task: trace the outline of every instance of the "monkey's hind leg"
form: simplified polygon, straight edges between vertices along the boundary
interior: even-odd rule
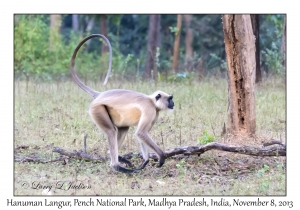
[[[101,128],[106,134],[108,139],[110,155],[111,157],[111,167],[115,169],[117,171],[124,173],[131,173],[135,172],[135,170],[127,169],[122,167],[119,163],[118,148],[117,133],[117,129],[113,124],[107,111],[104,105],[98,105],[96,106],[91,106],[90,109],[90,113],[92,118],[99,128]]]
[[[124,140],[129,129],[129,127],[118,127],[118,148],[121,149],[122,144]],[[133,167],[133,165],[130,161],[125,158],[121,157],[123,156],[118,156],[119,163],[120,162],[125,163],[127,166],[132,167]]]

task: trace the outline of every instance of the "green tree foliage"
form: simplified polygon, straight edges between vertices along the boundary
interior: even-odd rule
[[[262,19],[260,27],[261,33],[260,38],[262,58],[262,63],[264,63],[267,67],[267,72],[270,72],[269,71],[274,74],[284,74],[285,72],[284,66],[282,65],[283,55],[280,54],[280,48],[283,43],[281,43],[282,39],[284,23],[284,16],[283,14],[280,14],[276,15],[261,15],[261,19]]]
[[[49,34],[49,29],[48,25],[44,22],[45,16],[33,16],[19,15],[16,21],[16,26],[14,29],[14,66],[16,75],[20,75],[23,72],[25,76],[29,76],[43,74],[45,70],[45,64],[41,58],[47,57],[48,53],[48,36],[43,36]]]
[[[99,33],[99,15],[78,15],[79,31],[74,33],[72,29],[72,15],[63,15],[60,33],[50,31],[49,22],[50,24],[49,15],[15,15],[14,38],[14,66],[15,78],[32,78],[45,80],[62,79],[70,76],[69,69],[71,57],[76,46],[84,37],[92,33]],[[147,53],[148,27],[149,15],[139,14],[127,14],[125,15],[107,15],[108,36],[113,48],[113,67],[112,76],[122,76],[122,78],[131,78],[142,74],[144,67]],[[193,30],[193,49],[194,53],[193,64],[194,71],[196,71],[198,63],[202,58],[205,74],[214,74],[219,71],[226,68],[224,42],[221,15],[192,15],[192,21],[190,26]],[[261,15],[260,35],[260,39],[262,54],[261,64],[267,67],[264,69],[275,74],[283,74],[285,70],[282,65],[282,56],[280,53],[281,40],[283,28],[283,15]],[[76,69],[82,78],[89,79],[97,79],[101,80],[106,72],[107,66],[102,64],[108,64],[108,55],[101,55],[101,50],[102,40],[92,39],[89,44],[82,48],[77,56],[76,65]],[[156,63],[158,70],[159,78],[163,79],[166,75],[170,74],[175,34],[170,30],[175,28],[177,19],[175,14],[166,14],[161,16],[161,28],[159,48],[159,56]],[[185,42],[186,28],[183,22],[181,34],[179,66],[179,74],[185,74],[184,64],[185,54]],[[56,40],[52,47],[49,46],[49,39],[50,33],[54,33]],[[94,25],[90,32],[86,30],[88,21],[94,18]]]
[[[14,61],[15,75],[16,77],[29,76],[35,77],[37,79],[51,80],[65,75],[69,73],[70,57],[74,49],[79,41],[79,39],[72,36],[67,45],[63,42],[61,34],[50,30],[49,25],[49,16],[39,15],[19,15],[14,28]],[[56,42],[52,43],[51,51],[49,44],[49,37],[50,31],[55,38]]]
[[[65,40],[62,35],[54,31],[50,31],[49,24],[49,16],[37,15],[36,16],[30,15],[19,15],[14,30],[15,30],[14,53],[14,62],[15,76],[16,78],[31,77],[45,81],[55,79],[62,79],[70,75],[69,71],[71,57],[75,48],[82,38],[72,33],[68,35],[69,40]],[[82,48],[77,55],[76,66],[77,71],[86,79],[88,74],[90,79],[98,75],[99,78],[100,60],[98,57],[97,52],[88,52],[86,48]],[[49,34],[52,33],[52,36],[56,36],[55,40],[50,49],[49,42]],[[102,73],[106,72],[106,68],[101,68]]]

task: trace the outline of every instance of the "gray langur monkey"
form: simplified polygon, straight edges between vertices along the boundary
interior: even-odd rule
[[[149,148],[153,149],[159,158],[158,167],[161,167],[165,161],[165,154],[151,138],[148,133],[156,121],[161,110],[172,110],[174,106],[173,96],[158,90],[151,95],[145,95],[145,94],[129,90],[121,89],[114,89],[103,92],[98,92],[83,84],[76,74],[74,67],[76,55],[81,46],[88,40],[94,37],[99,37],[104,39],[108,45],[110,54],[108,71],[104,82],[104,86],[107,82],[111,71],[112,57],[112,50],[109,40],[104,36],[100,34],[92,34],[81,41],[74,51],[71,62],[71,73],[74,80],[77,85],[91,96],[94,98],[89,108],[89,113],[93,121],[107,136],[109,144],[109,148],[111,159],[111,166],[117,171],[125,173],[131,173],[144,168],[149,163]],[[140,143],[143,160],[142,164],[137,169],[128,169],[121,166],[119,162],[123,162],[130,167],[133,167],[132,163],[128,160],[120,156],[118,151],[121,146],[130,126],[138,126],[135,134]]]

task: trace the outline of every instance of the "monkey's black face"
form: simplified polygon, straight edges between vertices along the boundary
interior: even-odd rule
[[[174,103],[172,99],[173,99],[173,96],[170,96],[168,99],[168,107],[169,109],[173,109],[174,105]]]
[[[173,109],[174,107],[173,96],[171,95],[169,95],[160,91],[159,93],[158,93],[154,96],[156,101],[155,100],[155,105],[158,110],[160,110]]]

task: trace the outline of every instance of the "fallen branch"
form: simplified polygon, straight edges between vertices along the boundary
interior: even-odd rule
[[[21,145],[19,146],[18,146],[14,149],[17,150],[24,149],[28,149],[30,147],[26,145]]]
[[[254,147],[246,146],[235,146],[227,145],[215,142],[204,145],[196,146],[189,146],[178,148],[173,149],[165,152],[165,158],[169,158],[173,156],[182,154],[185,155],[200,155],[207,151],[212,150],[218,150],[237,153],[242,154],[256,156],[286,156],[286,150],[285,145],[281,142],[277,140],[273,140],[270,142],[265,143],[263,148]],[[54,147],[53,151],[63,155],[65,155],[71,158],[82,159],[93,161],[102,161],[107,160],[107,158],[91,156],[81,150],[72,152],[69,152],[58,147]],[[138,157],[142,158],[142,155],[140,154],[129,153],[122,156],[123,158],[130,159],[133,157]],[[150,153],[149,156],[152,159],[158,159],[157,153]],[[279,144],[283,147],[275,147],[265,148],[266,146],[270,146],[275,144]]]
[[[230,152],[254,156],[286,156],[286,146],[281,141],[277,140],[272,140],[272,141],[264,143],[262,148],[255,147],[251,146],[233,146],[215,142],[203,145],[197,146],[189,146],[172,149],[165,152],[165,157],[168,158],[178,155],[197,155],[199,156],[205,152],[211,150],[217,150]],[[107,161],[108,158],[90,155],[86,153],[86,143],[84,143],[84,150],[75,150],[71,152],[58,147],[54,147],[53,151],[69,158],[71,158],[89,161]],[[39,159],[35,157],[20,157],[15,154],[15,161],[22,162],[38,162],[45,163],[59,161],[65,161],[66,157],[61,157],[57,159],[53,160],[47,160]],[[130,159],[133,157],[137,157],[142,158],[142,155],[140,154],[129,153],[121,156],[126,159]],[[150,153],[149,156],[152,159],[157,160],[158,158],[157,154],[153,153]],[[280,145],[280,146],[267,147],[275,144]],[[86,142],[87,134],[84,137],[84,142]]]
[[[42,163],[47,163],[54,162],[63,161],[67,158],[66,157],[62,157],[55,159],[51,160],[47,160],[32,156],[29,156],[21,157],[17,155],[15,155],[14,158],[16,162],[27,162]]]
[[[262,148],[247,146],[236,146],[228,145],[214,142],[205,145],[195,146],[189,146],[178,148],[173,149],[166,151],[165,152],[165,157],[168,158],[173,156],[182,154],[185,155],[200,155],[207,151],[212,150],[217,150],[230,152],[248,155],[255,156],[286,156],[286,149],[285,145],[281,143],[283,147],[276,147],[276,146],[268,148]],[[140,155],[135,155],[131,153],[129,154],[123,155],[122,157],[129,159],[130,159],[134,156],[142,156],[139,154]],[[150,158],[154,159],[158,159],[158,156],[154,153],[150,153]],[[274,142],[268,142],[267,146],[273,145],[274,144],[278,144],[278,141]]]
[[[269,142],[265,142],[263,143],[263,147],[270,146],[271,145],[278,144],[284,147],[285,149],[286,147],[286,145],[282,143],[282,141],[274,139],[273,139]]]
[[[58,147],[54,147],[53,150],[53,152],[59,153],[59,154],[67,156],[70,158],[79,159],[87,160],[92,161],[106,161],[107,159],[107,158],[95,156],[90,155],[85,152],[86,151],[80,150],[74,150],[73,152],[67,151],[63,149]]]

